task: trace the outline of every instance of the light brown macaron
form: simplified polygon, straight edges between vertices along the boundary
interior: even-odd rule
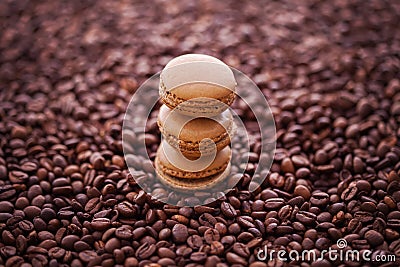
[[[214,186],[216,184],[227,177],[230,172],[230,166],[231,150],[229,146],[226,147],[216,154],[216,156],[206,168],[195,171],[197,163],[190,163],[191,160],[184,157],[164,141],[159,147],[155,161],[155,167],[157,175],[162,183],[177,189],[200,189]],[[178,163],[177,166],[171,163],[171,161]]]
[[[202,154],[205,155],[211,154],[215,148],[219,151],[231,143],[230,141],[235,129],[232,115],[229,109],[213,117],[203,117],[195,118],[181,114],[164,105],[160,108],[157,122],[164,139],[173,147],[180,150],[183,155],[189,157],[200,157]],[[202,141],[202,149],[200,152],[200,145]]]
[[[181,113],[190,116],[214,116],[225,110],[231,105],[235,98],[235,94],[236,82],[232,70],[224,63],[218,59],[211,56],[200,54],[186,54],[173,59],[167,64],[161,73],[159,90],[161,99],[166,105],[172,109],[176,108]]]

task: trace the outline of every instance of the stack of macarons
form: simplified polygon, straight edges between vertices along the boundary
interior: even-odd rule
[[[236,82],[232,70],[221,61],[211,56],[198,54],[186,54],[173,59],[167,64],[161,73],[159,90],[161,99],[164,104],[160,108],[157,122],[163,137],[156,156],[155,163],[157,175],[163,183],[178,189],[196,189],[209,188],[225,178],[230,171],[231,150],[229,146],[235,127],[231,112],[228,108],[232,103],[235,97]]]

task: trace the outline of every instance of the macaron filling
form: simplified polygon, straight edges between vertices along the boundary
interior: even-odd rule
[[[194,118],[190,116],[183,115],[173,109],[171,109],[166,106],[162,106],[159,111],[157,123],[163,137],[172,147],[181,151],[183,155],[191,157],[198,157],[202,154],[204,155],[212,153],[215,148],[219,151],[229,144],[235,130],[235,126],[231,111],[227,110],[213,117],[204,117]]]

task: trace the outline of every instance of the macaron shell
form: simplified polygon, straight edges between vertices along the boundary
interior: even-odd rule
[[[202,155],[199,149],[200,142],[205,139],[207,140],[211,139],[212,142],[207,142],[203,143],[202,151],[204,156],[205,155],[212,153],[215,148],[214,143],[218,152],[226,146],[230,144],[230,139],[233,134],[235,129],[231,112],[227,110],[216,116],[210,118],[198,117],[200,118],[195,118],[178,113],[171,110],[167,106],[163,105],[160,109],[157,123],[164,139],[173,147],[180,150],[184,156],[193,157],[198,157]]]
[[[203,170],[194,172],[191,172],[184,170],[178,168],[170,162],[164,152],[164,146],[166,150],[167,149],[174,149],[171,147],[163,141],[160,146],[157,152],[157,157],[156,159],[159,170],[166,174],[177,178],[190,179],[198,179],[203,178],[221,173],[225,170],[230,161],[231,154],[231,150],[229,146],[226,147],[217,153],[215,158],[211,164]],[[177,160],[179,161],[179,157]]]
[[[233,72],[226,64],[219,60],[210,56],[195,54],[189,54],[175,58],[169,62],[160,74],[160,79],[159,92],[162,100],[169,108],[175,108],[182,113],[191,116],[203,115],[204,116],[213,116],[225,110],[231,105],[235,98],[236,81]]]
[[[174,94],[180,98],[184,100],[188,100],[202,97],[207,98],[211,98],[222,101],[227,96],[231,94],[234,90],[219,85],[210,83],[202,82],[193,82],[191,83],[187,83],[174,88],[168,91]]]
[[[230,67],[218,59],[207,55],[197,54],[187,54],[174,58],[165,66],[160,75],[161,84],[169,91],[175,90],[183,84],[185,88],[176,93],[180,97],[186,99],[190,99],[183,96],[187,94],[194,93],[195,98],[200,91],[208,90],[202,86],[209,84],[212,87],[216,87],[211,91],[207,92],[208,94],[203,96],[211,97],[223,88],[229,91],[235,91],[236,83],[234,75]],[[193,84],[194,87],[187,87],[186,84]],[[221,97],[227,93],[224,93],[218,97]]]
[[[180,190],[184,191],[191,190],[203,190],[210,189],[219,185],[223,183],[230,173],[231,167],[230,162],[227,166],[223,172],[221,173],[204,178],[196,179],[192,179],[178,178],[167,174],[163,172],[161,168],[157,157],[155,163],[156,168],[156,172],[157,176],[162,183],[176,190]]]
[[[158,117],[158,123],[163,129],[166,134],[176,136],[180,140],[187,142],[199,142],[206,138],[214,139],[226,133],[228,129],[232,128],[233,119],[230,110],[227,110],[213,117],[201,117],[195,118],[178,113],[163,105],[160,109]]]
[[[214,57],[208,55],[202,54],[186,54],[176,57],[169,61],[165,67],[166,68],[167,68],[179,65],[180,64],[196,61],[203,61],[219,63],[223,63],[222,61]]]

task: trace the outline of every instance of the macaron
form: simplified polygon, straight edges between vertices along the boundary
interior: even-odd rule
[[[213,153],[215,149],[219,151],[228,145],[235,129],[231,111],[228,109],[213,117],[200,117],[196,118],[184,115],[174,110],[172,110],[165,105],[162,105],[159,111],[157,123],[165,141],[175,149],[179,149],[184,156],[196,158],[202,155],[208,155]]]
[[[177,109],[180,113],[190,116],[214,116],[224,111],[231,105],[235,98],[236,81],[233,73],[229,66],[218,59],[208,55],[198,54],[186,54],[173,59],[165,66],[160,75],[160,82],[159,91],[162,102],[172,109]]]
[[[212,187],[217,183],[226,178],[230,172],[230,166],[231,150],[229,146],[226,147],[217,153],[215,157],[210,157],[204,156],[199,159],[192,160],[185,157],[167,143],[168,142],[163,141],[158,149],[155,161],[155,167],[157,175],[162,183],[181,189],[198,189]],[[188,162],[192,162],[189,165]]]

